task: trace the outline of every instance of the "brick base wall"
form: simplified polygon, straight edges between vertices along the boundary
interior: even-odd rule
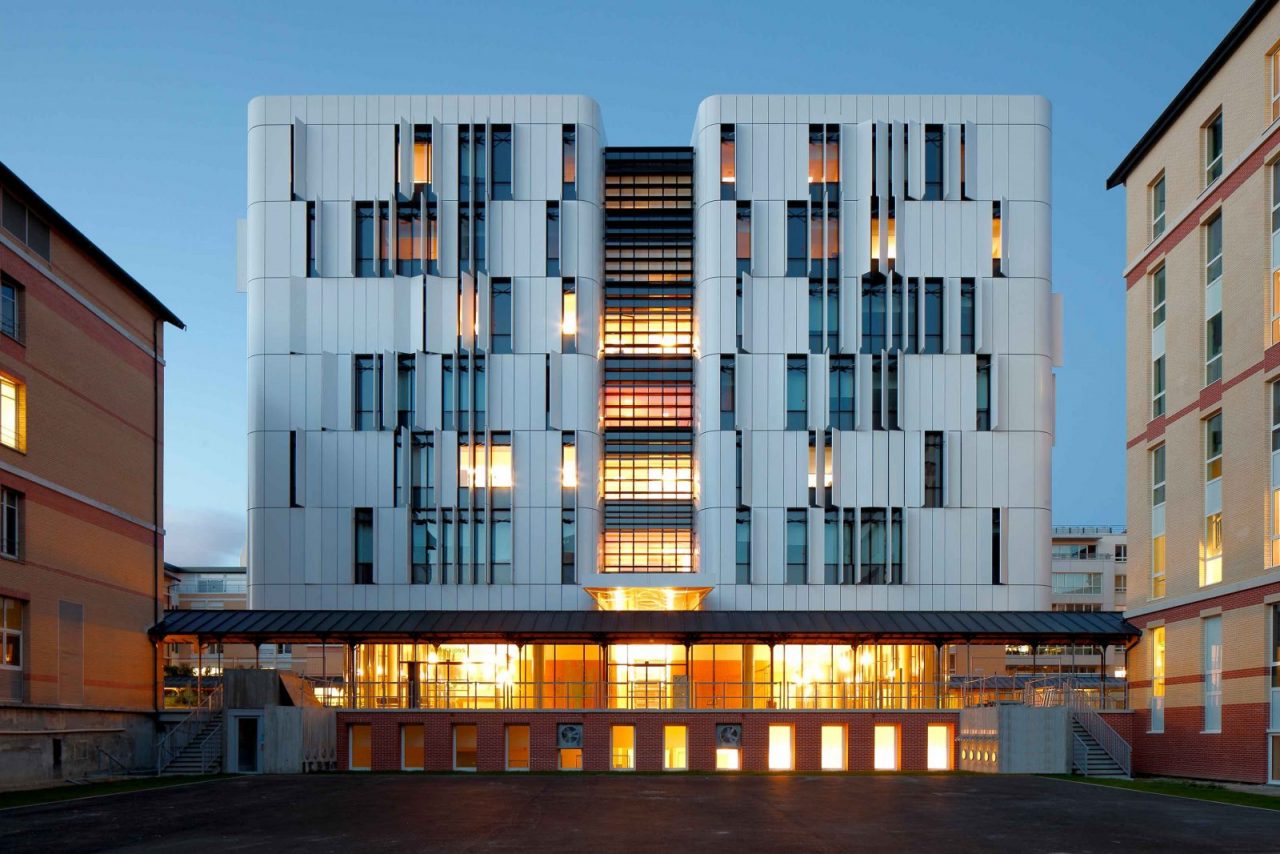
[[[453,769],[453,725],[474,724],[477,728],[477,772],[497,772],[506,770],[505,726],[515,724],[530,726],[530,771],[554,771],[558,769],[557,724],[576,723],[583,724],[583,768],[587,771],[609,771],[612,725],[635,726],[635,763],[637,771],[662,771],[664,725],[686,725],[688,766],[691,771],[715,770],[716,725],[732,723],[742,725],[741,762],[744,771],[765,771],[768,767],[768,726],[779,724],[792,725],[794,766],[796,771],[820,771],[822,725],[845,725],[848,771],[873,770],[874,725],[885,724],[898,726],[899,764],[901,771],[927,771],[927,728],[930,723],[952,725],[952,768],[957,766],[957,748],[954,738],[959,714],[953,711],[903,712],[639,712],[476,712],[344,711],[337,714],[337,750],[339,769],[348,770],[348,727],[353,724],[370,725],[373,771],[393,771],[401,769],[401,733],[404,726],[424,726],[424,763],[426,771],[445,771]]]
[[[1202,733],[1203,709],[1198,707],[1174,707],[1165,709],[1164,733],[1149,733],[1151,716],[1148,709],[1134,710],[1129,740],[1133,747],[1134,771],[1138,774],[1177,776],[1202,779],[1252,783],[1268,783],[1268,704],[1225,704],[1222,709],[1222,728],[1220,733]]]

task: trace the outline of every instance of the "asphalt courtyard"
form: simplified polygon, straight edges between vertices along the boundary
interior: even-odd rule
[[[1280,851],[1280,812],[1134,792],[1047,778],[1002,776],[651,776],[557,775],[499,776],[317,775],[239,778],[0,811],[0,852],[41,851],[386,851],[407,850],[532,852],[549,851],[938,851],[1098,852],[1103,851]]]

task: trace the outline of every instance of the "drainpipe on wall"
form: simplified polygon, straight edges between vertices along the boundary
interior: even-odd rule
[[[160,601],[163,566],[160,539],[160,483],[159,478],[161,421],[160,400],[160,330],[164,320],[153,317],[153,535],[153,624],[159,624],[161,615]],[[158,723],[161,708],[160,659],[161,641],[157,640],[153,645],[153,702]]]

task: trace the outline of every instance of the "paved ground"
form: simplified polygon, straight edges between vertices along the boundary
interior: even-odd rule
[[[516,776],[327,775],[244,778],[0,812],[0,851],[309,851],[419,850],[531,852],[607,851],[848,851],[852,850],[1074,852],[1117,851],[1280,851],[1280,813],[1032,777],[946,776],[769,777],[548,775]]]

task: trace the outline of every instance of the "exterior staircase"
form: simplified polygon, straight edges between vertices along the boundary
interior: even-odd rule
[[[1073,750],[1073,772],[1086,776],[1103,777],[1126,778],[1127,774],[1124,769],[1093,736],[1080,720],[1073,716],[1072,720]]]
[[[222,767],[223,757],[223,728],[221,716],[215,716],[207,719],[191,739],[161,771],[161,775],[194,775],[219,773]]]

